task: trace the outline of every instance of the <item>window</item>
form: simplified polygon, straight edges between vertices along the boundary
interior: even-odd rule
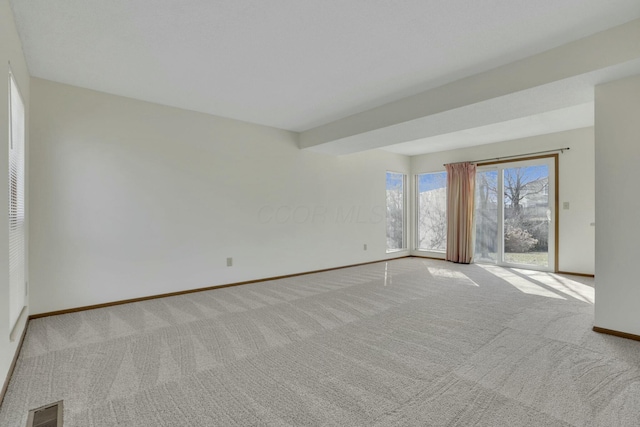
[[[401,173],[387,172],[386,177],[386,196],[387,214],[386,218],[387,242],[387,251],[394,251],[406,248],[405,239],[405,208],[406,200],[405,191],[406,175]]]
[[[25,178],[24,154],[25,150],[25,107],[16,82],[11,73],[9,73],[9,180],[9,270],[10,330],[14,330],[25,304],[26,291],[25,274],[25,219],[24,200]]]
[[[436,173],[428,173],[417,175],[417,245],[417,249],[427,251],[442,252],[446,252],[447,225],[446,208],[447,203],[446,196],[447,175],[445,171]]]

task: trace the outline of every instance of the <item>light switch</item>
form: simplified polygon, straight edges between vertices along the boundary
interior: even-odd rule
[[[570,207],[570,203],[568,202],[563,202],[563,209],[568,210]]]

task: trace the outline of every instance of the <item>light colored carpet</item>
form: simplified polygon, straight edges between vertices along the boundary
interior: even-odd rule
[[[340,270],[46,318],[32,321],[0,414],[0,426],[24,426],[28,409],[64,399],[65,426],[391,426],[640,426],[640,343],[592,332],[593,312],[593,280],[479,265],[460,265],[432,260],[410,258]]]

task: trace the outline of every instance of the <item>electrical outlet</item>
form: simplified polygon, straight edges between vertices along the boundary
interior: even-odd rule
[[[363,248],[366,252],[367,248],[367,244],[364,244]]]
[[[233,260],[230,256],[228,259],[227,257],[227,267],[231,267],[233,264]]]

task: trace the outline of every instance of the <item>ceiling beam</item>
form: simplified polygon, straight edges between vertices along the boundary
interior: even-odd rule
[[[640,18],[627,23],[503,66],[472,76],[302,132],[299,138],[299,148],[336,154],[344,154],[391,145],[471,127],[470,122],[463,120],[444,120],[451,124],[443,127],[441,117],[461,112],[470,119],[475,116],[468,111],[476,110],[486,102],[489,107],[495,99],[513,97],[535,100],[541,99],[538,95],[548,92],[556,98],[554,105],[529,106],[520,110],[520,117],[534,110],[564,108],[593,100],[592,89],[594,85],[640,71]],[[493,121],[515,119],[513,112],[509,117],[501,118],[498,113]],[[474,126],[490,124],[485,121]]]

